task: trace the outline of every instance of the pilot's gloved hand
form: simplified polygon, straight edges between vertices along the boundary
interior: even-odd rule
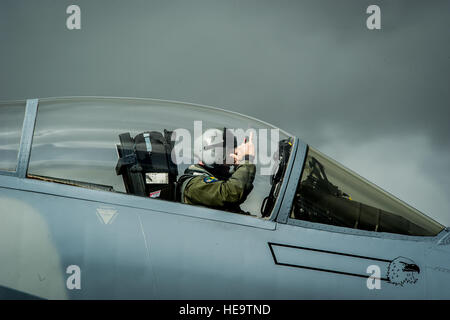
[[[244,162],[244,161],[248,161],[253,162],[253,161],[255,154],[255,148],[253,142],[253,132],[251,132],[248,141],[244,141],[242,144],[235,148],[235,154],[230,154],[230,157],[234,158],[235,164],[240,164]]]

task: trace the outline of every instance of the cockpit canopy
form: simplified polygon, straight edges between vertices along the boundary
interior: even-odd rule
[[[255,214],[259,214],[261,205],[271,188],[270,175],[273,168],[264,157],[269,158],[277,151],[279,141],[291,137],[288,133],[261,121],[235,113],[219,109],[182,103],[142,99],[102,98],[77,98],[73,99],[40,99],[28,172],[29,175],[56,178],[93,183],[102,186],[108,186],[117,192],[127,192],[122,178],[116,174],[115,169],[118,160],[117,147],[120,143],[119,135],[128,132],[133,137],[143,132],[152,131],[177,130],[178,135],[188,141],[178,140],[176,145],[178,173],[182,174],[189,165],[196,163],[193,153],[195,136],[210,128],[218,128],[241,129],[243,133],[238,139],[240,144],[249,129],[255,130],[261,146],[266,142],[267,148],[260,148],[259,157],[256,162],[257,172],[253,189],[242,209]]]
[[[121,135],[128,134],[131,138],[145,132],[176,132],[174,139],[174,153],[176,161],[176,175],[181,175],[188,166],[199,160],[194,157],[195,137],[211,128],[229,128],[235,130],[238,145],[252,132],[255,136],[256,156],[256,176],[253,190],[241,208],[256,216],[275,218],[271,209],[283,199],[284,193],[296,194],[289,204],[288,221],[302,221],[377,232],[384,232],[420,236],[434,236],[443,230],[443,226],[349,170],[284,131],[262,121],[236,113],[209,107],[183,103],[148,99],[79,97],[70,98],[40,99],[34,129],[28,167],[26,173],[29,178],[121,193],[132,193],[117,170],[118,161],[121,156]],[[17,168],[19,151],[25,143],[21,137],[25,111],[25,101],[0,103],[0,173],[13,173]],[[294,161],[299,169],[303,168],[300,174],[293,178]],[[299,151],[302,145],[307,154]]]

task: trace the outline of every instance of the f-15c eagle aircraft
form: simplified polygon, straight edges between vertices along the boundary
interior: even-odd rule
[[[214,108],[176,102],[144,99],[90,97],[74,97],[7,102],[0,105],[0,298],[87,299],[409,299],[450,299],[450,230],[314,149],[295,137],[264,122],[236,113]],[[239,214],[178,202],[160,188],[171,185],[189,164],[182,161],[165,171],[146,172],[137,162],[137,136],[141,135],[149,155],[158,152],[150,133],[159,132],[164,146],[175,150],[174,142],[163,137],[181,127],[191,133],[195,121],[201,121],[203,128],[250,128],[266,134],[276,147],[277,162],[269,174],[264,174],[264,164],[257,161],[254,188],[241,208],[251,215]],[[186,157],[190,150],[184,150],[177,156]],[[275,130],[279,136],[267,134]]]

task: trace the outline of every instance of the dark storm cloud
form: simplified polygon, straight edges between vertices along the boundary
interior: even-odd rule
[[[301,137],[317,147],[350,143],[355,149],[371,143],[383,153],[383,145],[376,141],[393,141],[394,145],[410,143],[412,148],[423,147],[423,157],[411,159],[419,172],[448,193],[450,184],[449,101],[450,59],[449,26],[450,1],[263,1],[259,0],[223,1],[200,0],[184,1],[76,1],[82,11],[82,30],[69,32],[65,27],[67,1],[3,1],[0,5],[1,49],[0,99],[74,95],[94,95],[148,97],[193,102],[227,108],[265,120]],[[382,30],[370,31],[364,26],[368,15],[364,12],[369,4],[379,4],[382,16]],[[417,137],[427,142],[416,145],[411,136]],[[413,185],[414,177],[408,177],[403,185]],[[336,150],[332,156],[346,158]],[[422,208],[433,211],[431,204]],[[383,184],[390,185],[387,176]]]

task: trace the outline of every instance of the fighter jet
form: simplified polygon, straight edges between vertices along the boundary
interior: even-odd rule
[[[221,109],[179,102],[146,99],[93,97],[67,97],[5,102],[0,105],[0,299],[15,299],[450,299],[450,229],[444,226],[356,174],[289,133],[257,119]],[[197,147],[189,137],[203,132],[209,128],[241,129],[243,140],[249,131],[254,132],[257,149],[255,186],[241,208],[250,214],[239,214],[204,206],[184,204],[177,200],[177,180],[187,167],[196,161],[191,151]]]

